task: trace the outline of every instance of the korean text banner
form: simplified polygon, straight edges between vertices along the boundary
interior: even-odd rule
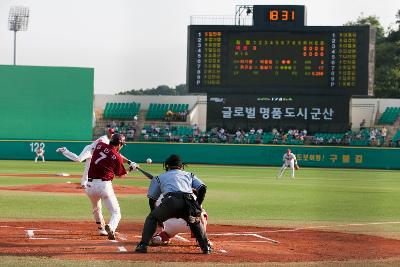
[[[348,128],[349,120],[349,98],[345,96],[322,96],[310,95],[308,96],[290,95],[208,95],[207,112],[207,129],[218,127],[222,127],[230,131],[235,131],[238,129],[245,130],[261,128],[268,131],[274,128],[286,130],[291,129],[306,129],[310,132],[344,132]]]

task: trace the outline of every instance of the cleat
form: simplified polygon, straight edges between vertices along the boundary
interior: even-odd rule
[[[143,244],[145,243],[140,242],[135,249],[135,252],[140,253],[147,253],[147,245]]]
[[[107,233],[109,241],[110,240],[115,240],[115,232],[111,230],[110,226],[108,225],[105,226],[105,230]]]
[[[211,246],[208,245],[205,249],[202,249],[202,253],[205,254],[211,254],[212,251]]]
[[[62,153],[66,151],[66,147],[59,147],[61,148],[57,148],[56,151],[58,153]]]
[[[108,236],[108,232],[103,228],[100,228],[98,231],[100,236]]]

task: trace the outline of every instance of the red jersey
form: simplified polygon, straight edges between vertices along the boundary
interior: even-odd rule
[[[123,160],[119,153],[113,146],[100,142],[99,142],[94,149],[92,157],[88,174],[88,178],[100,178],[104,180],[113,180],[114,176],[121,176],[127,174],[127,173],[123,165]]]

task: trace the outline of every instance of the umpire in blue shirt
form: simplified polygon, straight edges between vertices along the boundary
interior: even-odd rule
[[[201,206],[205,196],[206,190],[205,184],[192,173],[183,171],[184,164],[178,155],[173,154],[166,159],[164,166],[166,172],[157,176],[152,179],[148,192],[149,203],[151,212],[146,218],[142,234],[142,238],[135,251],[141,253],[147,253],[147,247],[157,228],[157,223],[161,223],[171,218],[181,218],[186,220],[200,247],[204,254],[211,254],[211,247],[208,242],[208,239],[203,226],[200,222]],[[156,201],[162,193],[164,196],[160,205],[155,207]],[[193,195],[193,189],[197,190],[197,200]]]

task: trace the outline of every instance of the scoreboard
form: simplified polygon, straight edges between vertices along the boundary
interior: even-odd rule
[[[339,95],[372,95],[372,81],[368,78],[373,62],[369,60],[372,50],[370,43],[370,26],[314,26],[294,27],[289,29],[247,26],[199,25],[190,25],[188,32],[188,48],[187,81],[189,92],[194,93],[273,93]],[[288,12],[281,15],[270,12],[268,18],[273,19],[284,18],[290,21],[293,13]]]

